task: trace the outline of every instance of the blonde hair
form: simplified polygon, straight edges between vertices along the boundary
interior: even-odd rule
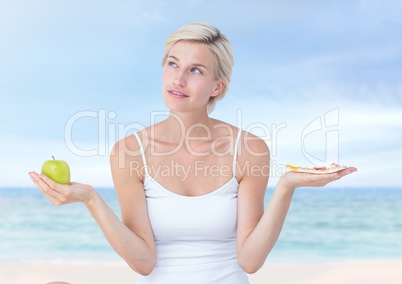
[[[215,63],[215,79],[223,81],[225,86],[219,95],[215,97],[211,97],[208,103],[208,113],[210,113],[214,110],[216,102],[222,99],[226,95],[231,78],[233,63],[234,65],[233,52],[229,39],[224,35],[214,26],[208,23],[202,22],[194,22],[181,27],[170,35],[165,44],[164,57],[162,60],[162,66],[166,65],[167,58],[172,47],[178,42],[184,40],[196,42],[204,44],[211,50],[214,55]]]

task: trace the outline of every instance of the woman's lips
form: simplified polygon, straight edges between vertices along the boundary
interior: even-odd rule
[[[168,92],[172,97],[179,98],[184,98],[188,97],[187,95],[182,92],[181,92],[177,90],[168,90]]]

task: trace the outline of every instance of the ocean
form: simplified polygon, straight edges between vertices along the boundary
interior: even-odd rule
[[[296,190],[284,227],[275,247],[267,258],[267,262],[309,262],[384,259],[402,258],[402,188],[328,188],[300,188]],[[56,262],[118,262],[122,261],[109,245],[99,228],[83,204],[71,204],[60,206],[54,206],[35,188],[0,188],[0,263],[41,262],[51,261]],[[120,216],[119,206],[115,192],[112,188],[99,188],[98,191],[115,213]],[[267,205],[273,190],[268,188],[265,200]]]

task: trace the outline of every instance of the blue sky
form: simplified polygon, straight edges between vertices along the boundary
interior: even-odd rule
[[[39,171],[43,162],[52,156],[69,162],[72,172],[72,179],[98,186],[111,186],[108,152],[116,140],[148,125],[166,111],[161,98],[161,62],[165,40],[174,30],[187,23],[195,21],[206,21],[214,24],[232,40],[235,56],[235,65],[228,96],[219,103],[211,116],[227,121],[264,137],[272,150],[272,177],[269,186],[274,186],[286,163],[302,165],[327,164],[333,161],[358,167],[359,172],[334,184],[338,186],[401,186],[402,122],[402,2],[369,0],[361,1],[133,1],[40,1],[0,0],[0,119],[1,143],[0,186],[26,186],[32,184],[26,173],[31,170]]]

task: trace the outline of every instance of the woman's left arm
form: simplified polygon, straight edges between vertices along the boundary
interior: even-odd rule
[[[239,166],[244,169],[242,175],[239,187],[238,200],[238,208],[237,249],[238,263],[246,273],[255,273],[261,268],[265,261],[267,256],[274,246],[281,232],[296,187],[311,186],[324,186],[329,183],[338,179],[357,170],[351,167],[336,173],[319,175],[288,172],[280,178],[268,205],[264,213],[264,198],[268,180],[268,174],[265,166],[269,164],[269,153],[268,148],[263,140],[254,139],[247,142],[248,146],[244,149],[254,149],[244,153],[239,159]],[[246,167],[246,163],[251,164]],[[260,173],[257,169],[261,169]]]

